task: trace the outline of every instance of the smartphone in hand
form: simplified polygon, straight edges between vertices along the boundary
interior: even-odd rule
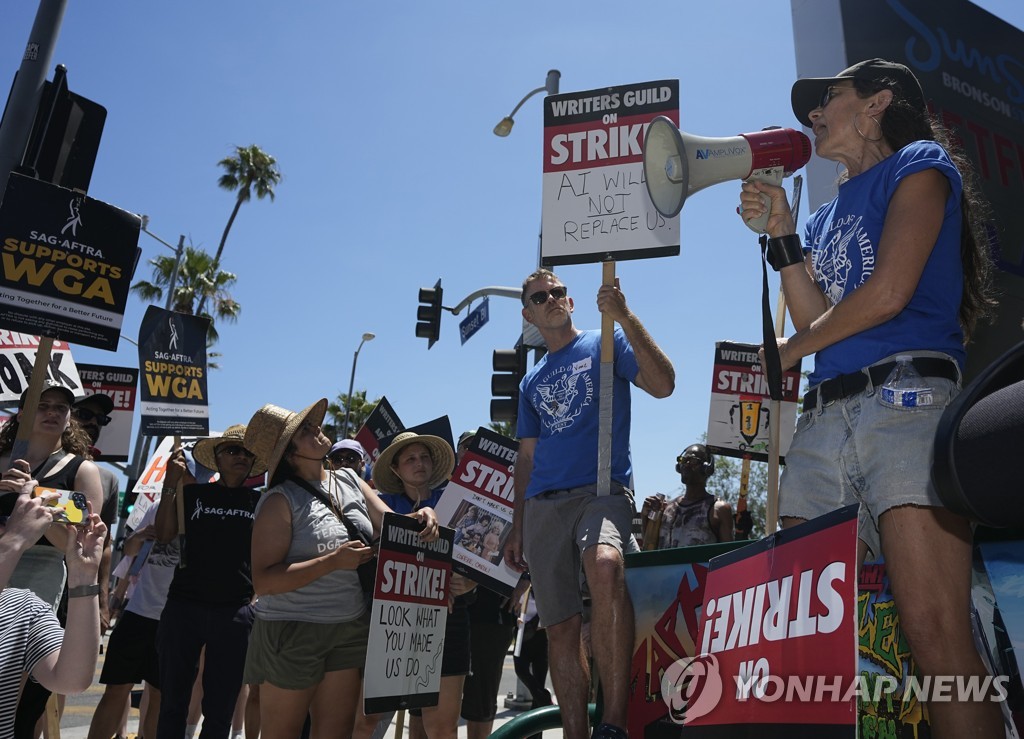
[[[59,508],[60,512],[54,516],[54,521],[62,523],[69,523],[75,525],[84,525],[88,517],[88,510],[87,499],[85,493],[54,488],[36,487],[33,492],[33,497],[38,497],[47,493],[55,493],[59,496],[47,504]]]

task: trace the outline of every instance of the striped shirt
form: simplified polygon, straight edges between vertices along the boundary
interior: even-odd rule
[[[0,739],[11,739],[14,735],[14,723],[19,685],[23,672],[31,673],[41,659],[60,649],[64,632],[51,608],[29,590],[10,588],[4,588],[0,593]]]

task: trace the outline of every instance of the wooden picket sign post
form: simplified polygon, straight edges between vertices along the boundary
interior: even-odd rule
[[[751,456],[748,454],[743,457],[741,465],[740,483],[738,492],[737,507],[735,513],[736,516],[747,510],[747,498],[749,490],[749,478],[751,466]]]
[[[24,457],[27,452],[28,444],[34,425],[34,420],[43,386],[47,376],[47,367],[51,357],[54,338],[44,336],[40,338],[36,353],[25,402],[21,412],[18,431],[11,453],[11,462]]]
[[[769,461],[767,485],[766,520],[766,534],[770,535],[776,532],[778,524],[780,461],[780,417],[781,401],[772,399],[770,403],[769,436]],[[780,287],[775,330],[776,337],[782,337],[785,326],[786,303],[784,294]],[[749,466],[749,460],[744,462]]]
[[[611,491],[612,425],[613,417],[614,341],[614,319],[602,312],[601,333],[601,357],[600,378],[597,495],[608,495]],[[603,267],[602,286],[615,286],[615,261],[609,260],[601,263]]]
[[[769,406],[771,415],[769,421],[769,463],[767,485],[766,518],[766,534],[771,535],[778,529],[778,517],[780,450],[780,415],[781,401],[772,399]],[[785,326],[786,304],[785,294],[780,283],[779,294],[776,315],[775,332],[776,338],[784,336]],[[802,175],[795,175],[790,208],[794,224],[798,220],[803,181]],[[788,368],[780,367],[783,373]]]

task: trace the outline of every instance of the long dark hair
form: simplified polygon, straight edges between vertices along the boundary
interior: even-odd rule
[[[296,474],[295,469],[288,460],[288,456],[296,451],[296,446],[290,440],[279,462],[269,483],[268,488],[282,483]]]
[[[65,452],[82,457],[88,460],[92,459],[90,450],[91,440],[78,421],[72,416],[61,436],[61,447]],[[18,417],[14,416],[7,421],[0,429],[0,455],[9,453],[13,448],[20,424]]]
[[[854,87],[860,97],[866,98],[884,89],[892,90],[893,98],[880,120],[881,134],[894,152],[917,140],[935,141],[944,148],[963,178],[960,203],[962,214],[961,237],[961,259],[963,271],[963,293],[959,311],[959,319],[964,335],[964,344],[968,343],[977,321],[992,315],[997,304],[992,281],[993,262],[989,245],[990,240],[988,228],[990,209],[980,190],[973,165],[963,152],[954,135],[927,112],[908,103],[897,80],[885,79],[877,82],[854,80]]]

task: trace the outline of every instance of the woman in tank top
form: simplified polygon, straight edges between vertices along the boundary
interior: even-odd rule
[[[322,399],[297,414],[269,404],[258,410],[248,425],[245,444],[268,462],[269,489],[258,505],[253,529],[252,574],[258,600],[245,671],[245,683],[260,685],[261,733],[265,739],[292,739],[299,735],[308,713],[313,739],[353,735],[361,687],[361,671],[365,663],[370,611],[356,569],[373,557],[370,542],[378,537],[384,514],[391,511],[351,469],[325,470],[324,463],[332,442],[320,431],[328,400]],[[422,509],[410,515],[424,525],[423,538],[431,541],[438,537],[438,522],[432,509]]]
[[[0,484],[0,514],[8,514],[14,498],[3,493],[20,492],[22,483],[35,478],[40,486],[84,493],[93,510],[98,512],[102,505],[102,491],[98,469],[88,456],[89,438],[71,415],[74,396],[70,389],[47,380],[39,400],[27,448],[12,460],[11,455],[18,432],[27,390],[19,402],[19,413],[0,428],[0,470],[4,470]],[[11,580],[12,586],[30,589],[46,602],[56,606],[62,593],[64,581],[63,554],[68,534],[65,526],[59,524],[51,527],[40,541],[24,554]]]

